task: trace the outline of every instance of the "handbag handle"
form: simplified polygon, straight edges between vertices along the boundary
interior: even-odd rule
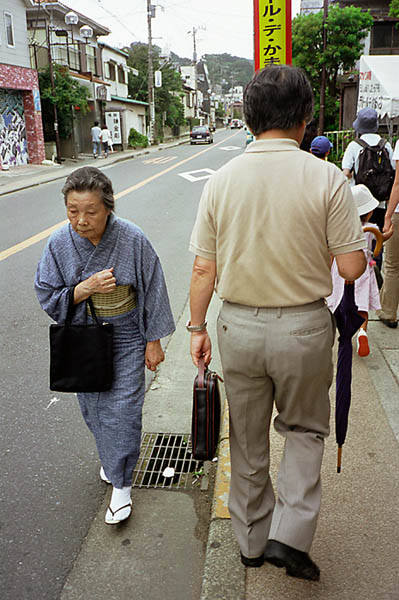
[[[205,387],[204,383],[205,379],[205,369],[206,371],[204,357],[200,357],[199,359],[198,366],[198,386],[199,388],[203,388]]]
[[[71,325],[73,314],[75,308],[74,299],[74,292],[75,286],[69,287],[69,300],[66,320],[65,321],[65,325]],[[102,326],[101,325],[96,314],[93,302],[90,295],[87,299],[90,308],[91,314],[95,321],[98,326]]]

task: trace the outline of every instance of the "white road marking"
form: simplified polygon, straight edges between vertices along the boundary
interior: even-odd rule
[[[227,146],[225,147],[220,147],[220,150],[230,151],[237,150],[242,150],[242,148],[241,147],[233,146]]]
[[[180,176],[191,182],[195,182],[206,179],[210,178],[212,174],[216,172],[216,171],[212,169],[204,168],[205,169],[200,169],[192,171],[187,172],[179,173],[179,177]],[[197,176],[195,175],[199,173],[206,173],[203,175]]]
[[[164,164],[173,160],[177,158],[177,156],[167,156],[163,157],[161,156],[162,157],[157,157],[149,159],[143,161],[143,164]]]

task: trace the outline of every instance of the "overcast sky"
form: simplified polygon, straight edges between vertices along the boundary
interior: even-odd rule
[[[196,35],[198,57],[205,53],[214,54],[227,53],[240,57],[253,58],[253,0],[153,0],[152,3],[157,5],[156,18],[152,20],[152,32],[155,44],[163,48],[168,48],[182,57],[193,57],[193,28],[199,29]],[[112,33],[102,40],[118,48],[135,41],[147,42],[146,0],[60,0],[65,4],[111,29]],[[292,0],[293,15],[299,11],[300,0]]]

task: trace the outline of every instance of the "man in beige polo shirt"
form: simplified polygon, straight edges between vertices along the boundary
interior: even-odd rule
[[[202,355],[208,364],[211,359],[211,342],[206,330],[206,311],[215,287],[223,303],[218,320],[218,338],[230,414],[231,481],[229,508],[244,566],[259,567],[265,560],[279,567],[285,567],[288,575],[317,581],[321,572],[309,556],[319,511],[321,491],[320,472],[325,438],[329,433],[330,406],[328,392],[332,378],[333,319],[323,299],[331,293],[330,255],[335,256],[340,274],[346,279],[355,280],[365,270],[364,239],[360,222],[346,178],[337,167],[299,149],[306,124],[312,118],[313,98],[309,82],[299,69],[286,66],[271,66],[256,73],[244,93],[244,113],[247,125],[256,137],[243,154],[233,159],[212,176],[204,188],[189,248],[195,255],[190,294],[191,318],[187,326],[191,334],[191,353],[194,365]],[[275,497],[269,473],[269,429],[274,405],[278,412],[273,426],[285,439],[284,452],[280,466]]]

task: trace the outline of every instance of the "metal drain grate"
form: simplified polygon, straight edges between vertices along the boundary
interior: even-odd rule
[[[133,474],[133,487],[160,488],[170,488],[168,489],[186,488],[192,483],[196,473],[201,467],[202,463],[193,458],[191,452],[191,435],[187,434],[157,433],[142,433],[140,456]],[[162,473],[167,466],[172,468],[176,471],[173,477],[165,477]]]

